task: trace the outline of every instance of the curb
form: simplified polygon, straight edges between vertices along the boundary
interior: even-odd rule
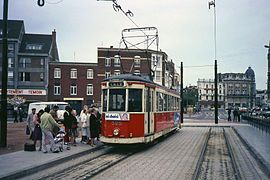
[[[91,149],[82,151],[75,154],[69,155],[71,156],[61,157],[53,161],[49,162],[36,166],[31,167],[26,169],[20,170],[16,172],[13,172],[9,174],[5,175],[1,177],[0,178],[1,179],[13,179],[22,178],[23,176],[30,175],[39,171],[41,171],[50,167],[54,167],[53,166],[70,160],[87,154],[101,149],[104,148],[104,145],[100,145]]]
[[[268,163],[258,151],[244,138],[241,135],[235,127],[232,127],[233,130],[237,135],[243,143],[247,148],[252,155],[257,161],[261,167],[262,167],[264,172],[266,173],[269,178],[270,176],[270,163]]]

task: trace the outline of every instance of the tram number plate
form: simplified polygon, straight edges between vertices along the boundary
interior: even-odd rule
[[[116,125],[121,126],[122,124],[122,122],[117,121],[113,121],[112,124],[113,125],[118,126]]]

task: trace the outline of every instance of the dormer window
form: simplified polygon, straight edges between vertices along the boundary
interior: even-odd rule
[[[43,45],[41,44],[27,44],[26,46],[26,50],[42,50]]]

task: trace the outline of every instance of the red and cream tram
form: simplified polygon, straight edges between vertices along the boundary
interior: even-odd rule
[[[102,93],[102,124],[101,141],[105,143],[114,144],[148,143],[180,127],[180,97],[178,92],[159,85],[139,75],[129,74],[122,74],[120,75],[107,78],[101,83]]]

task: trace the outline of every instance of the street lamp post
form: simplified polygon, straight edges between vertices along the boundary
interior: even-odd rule
[[[267,101],[269,102],[270,98],[270,42],[269,40],[269,45],[265,45],[264,47],[268,49],[268,58],[267,56],[268,60],[268,65],[267,80],[267,99],[268,97]]]

